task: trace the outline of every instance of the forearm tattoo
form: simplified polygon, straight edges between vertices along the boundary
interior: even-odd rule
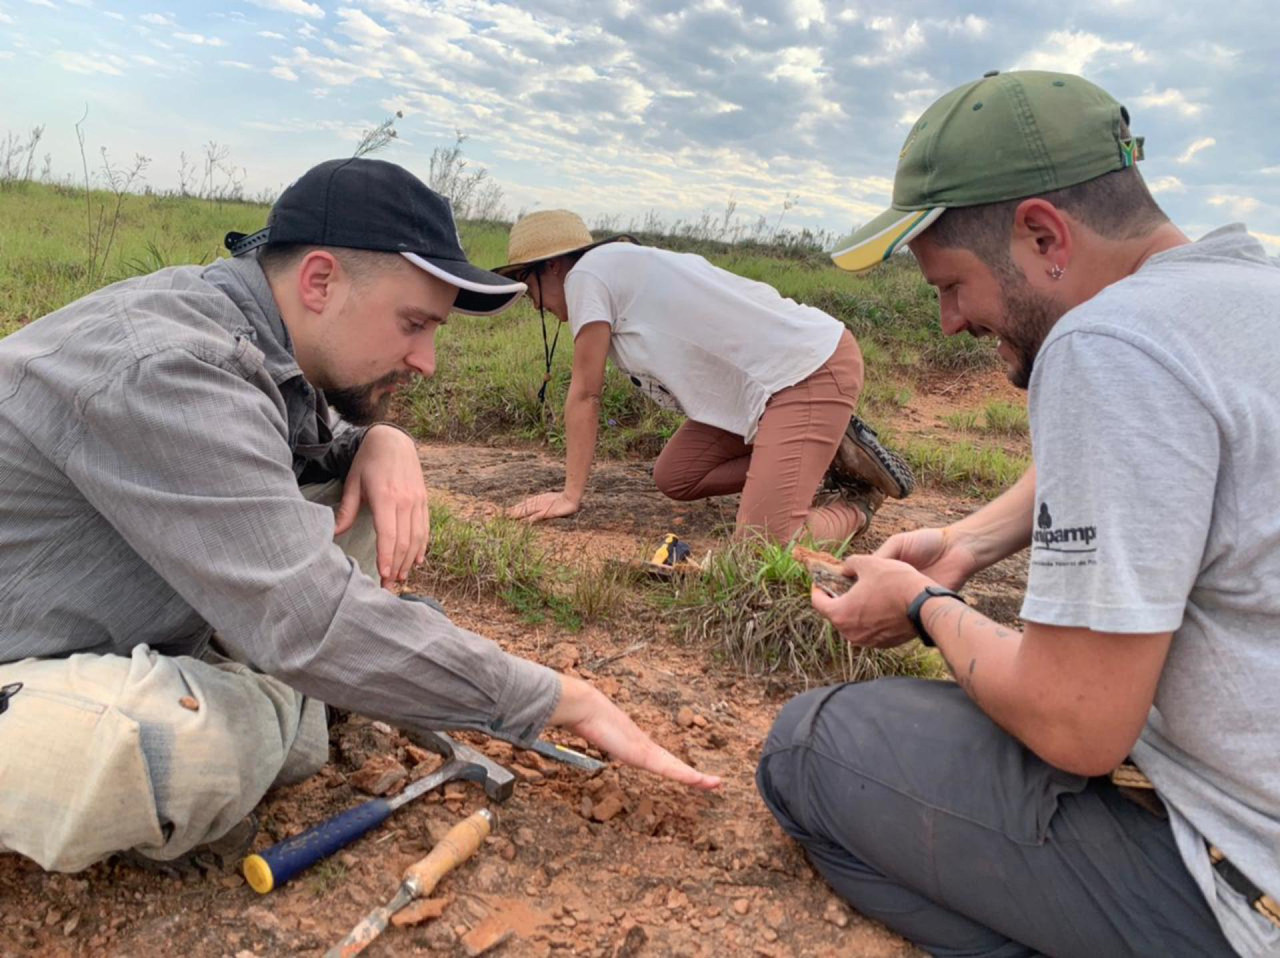
[[[958,601],[934,602],[932,608],[925,608],[924,624],[930,636],[934,637],[936,644],[956,682],[974,702],[980,704],[975,685],[975,678],[978,665],[978,656],[970,651],[967,664],[963,664],[966,648],[972,649],[986,634],[1004,642],[1018,637],[1018,633],[994,622],[980,612]],[[966,629],[970,634],[969,645],[965,645],[963,638]]]

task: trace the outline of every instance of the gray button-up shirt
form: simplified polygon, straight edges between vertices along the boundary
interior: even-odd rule
[[[253,256],[200,267],[179,267],[124,281],[85,297],[0,340],[0,662],[84,652],[124,654],[142,642],[170,655],[191,652],[214,630],[238,657],[325,702],[412,726],[482,728],[520,741],[536,736],[559,700],[559,677],[542,666],[506,654],[491,641],[457,628],[423,604],[399,601],[368,577],[333,543],[333,511],[303,499],[298,482],[345,475],[364,432],[330,433],[324,396],[305,381],[264,275]]]

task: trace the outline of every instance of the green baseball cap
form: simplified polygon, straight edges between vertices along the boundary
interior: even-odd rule
[[[883,261],[924,230],[948,208],[973,206],[1033,196],[1073,185],[1131,166],[1142,157],[1142,138],[1127,135],[1128,111],[1101,88],[1075,75],[1039,71],[989,72],[978,80],[950,91],[928,108],[911,129],[899,154],[891,208],[840,242],[831,257],[837,266],[852,271],[864,271]]]

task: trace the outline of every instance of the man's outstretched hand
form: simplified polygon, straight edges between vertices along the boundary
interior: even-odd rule
[[[571,676],[561,675],[562,687],[561,699],[548,723],[571,731],[616,760],[695,788],[707,790],[720,786],[720,778],[697,771],[657,744],[605,695],[587,683]]]

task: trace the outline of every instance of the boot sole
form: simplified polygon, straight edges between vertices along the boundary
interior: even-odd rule
[[[913,473],[902,457],[884,447],[870,428],[854,415],[840,443],[831,467],[844,479],[865,481],[891,498],[903,499],[913,491],[915,483]]]

